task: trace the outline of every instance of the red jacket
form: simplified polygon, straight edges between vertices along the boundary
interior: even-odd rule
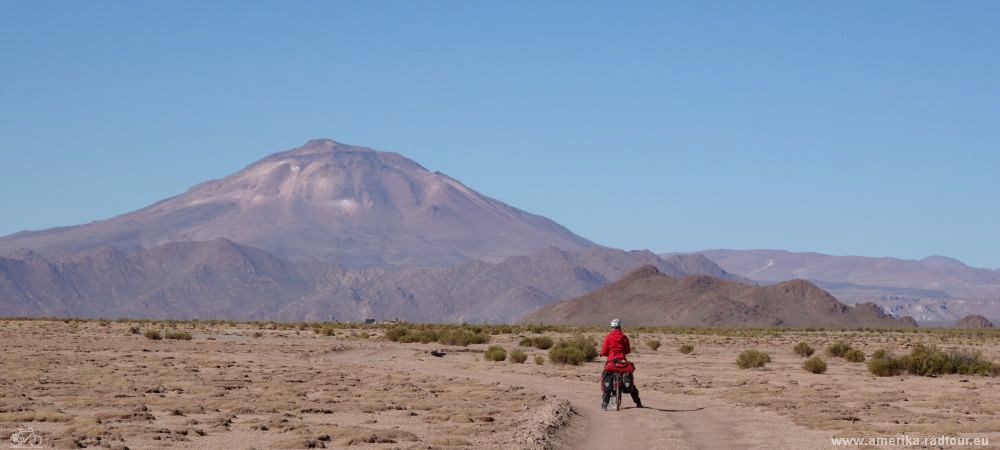
[[[616,359],[620,359],[625,360],[627,355],[631,352],[629,340],[627,336],[619,329],[613,329],[604,339],[601,349],[600,356],[606,356],[609,361]]]

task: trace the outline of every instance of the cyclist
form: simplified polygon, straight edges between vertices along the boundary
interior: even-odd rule
[[[608,371],[622,371],[613,367],[613,361],[618,360],[627,361],[626,357],[631,351],[629,340],[627,336],[621,331],[621,321],[618,319],[613,319],[610,324],[612,329],[604,339],[601,349],[600,356],[607,356],[607,362],[601,376],[602,386],[606,386],[605,381],[609,375]],[[640,399],[638,390],[635,384],[634,375],[634,366],[629,362],[627,371],[632,377],[632,387],[630,391],[631,397],[638,409],[643,407]],[[607,406],[609,402],[611,393],[608,389],[604,389],[601,408],[606,410]]]

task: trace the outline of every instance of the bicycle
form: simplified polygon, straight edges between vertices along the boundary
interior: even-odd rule
[[[10,438],[11,448],[36,448],[41,447],[42,439],[40,435],[35,434],[33,428],[18,428],[17,432],[11,434]]]

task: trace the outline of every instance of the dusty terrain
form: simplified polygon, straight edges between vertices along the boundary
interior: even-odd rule
[[[837,331],[669,330],[656,333],[626,329],[636,347],[637,380],[647,409],[635,409],[627,398],[620,412],[598,410],[597,362],[579,366],[535,365],[535,356],[547,356],[545,350],[529,349],[526,364],[484,361],[482,351],[491,344],[514,349],[521,337],[538,335],[525,330],[491,336],[491,343],[460,347],[387,341],[382,328],[338,329],[329,336],[298,325],[0,320],[0,448],[9,447],[8,436],[19,428],[32,427],[46,446],[132,448],[297,448],[320,447],[391,448],[604,448],[627,444],[631,448],[831,448],[830,437],[935,436],[988,437],[994,449],[1000,438],[1000,378],[948,375],[934,378],[909,375],[873,378],[864,365],[824,355],[830,370],[822,376],[806,372],[791,347],[807,341],[821,353],[828,344],[841,339],[868,353],[883,347],[901,353],[917,342],[982,350],[987,357],[1000,361],[1000,335],[995,331]],[[746,348],[769,352],[773,361],[763,369],[740,370],[733,361]],[[189,331],[193,340],[150,340],[131,329]],[[656,352],[645,345],[655,338],[663,343]],[[689,355],[677,351],[682,343],[695,346]],[[443,350],[444,357],[432,357],[431,350]],[[566,334],[545,332],[556,340]]]

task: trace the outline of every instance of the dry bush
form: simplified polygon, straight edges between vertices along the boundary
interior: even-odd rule
[[[680,346],[678,350],[682,353],[684,354],[688,354],[692,352],[694,350],[694,346],[689,344],[685,344]]]
[[[802,365],[803,368],[808,371],[817,374],[821,374],[827,372],[827,364],[818,356],[814,356],[805,360]]]
[[[155,330],[149,330],[144,333],[144,335],[147,339],[154,340],[161,340],[162,336],[160,332]]]
[[[489,336],[484,334],[474,332],[465,330],[455,330],[444,333],[438,337],[437,342],[446,345],[452,345],[467,346],[471,344],[483,344],[489,342]]]
[[[540,355],[536,355],[534,359],[536,365],[543,365],[545,361],[545,357]]]
[[[506,350],[499,346],[491,346],[484,352],[484,358],[488,361],[501,361],[506,360],[507,354]]]
[[[844,354],[844,359],[850,362],[860,363],[865,361],[865,355],[863,351],[856,349],[851,349]]]
[[[550,348],[554,345],[552,338],[545,336],[536,336],[534,337],[526,337],[521,340],[519,344],[520,346],[529,347],[534,347],[539,349],[546,350]]]
[[[903,370],[915,375],[928,376],[946,374],[954,374],[992,376],[996,376],[995,365],[990,361],[985,359],[979,351],[959,350],[944,351],[932,346],[928,346],[921,344],[916,344],[909,355],[900,358],[899,363]]]
[[[165,339],[178,340],[192,340],[192,336],[190,333],[172,330],[165,332],[164,337]]]
[[[803,357],[807,357],[812,356],[815,350],[811,346],[804,342],[800,342],[792,349],[796,354]]]
[[[738,355],[737,362],[738,367],[742,369],[755,368],[763,368],[765,364],[772,361],[767,353],[755,350],[746,350]]]
[[[131,326],[129,329],[129,333],[134,335],[141,334],[141,330],[140,327],[136,326]]]
[[[509,356],[509,360],[514,363],[522,364],[527,360],[528,356],[526,353],[519,349],[515,349],[510,352]]]
[[[598,355],[595,341],[591,338],[578,335],[568,339],[562,339],[549,350],[549,360],[554,364],[564,364],[579,365],[585,362],[593,361]]]
[[[661,346],[661,342],[658,340],[654,340],[647,341],[647,345],[651,350],[655,351]]]
[[[893,376],[901,374],[903,370],[897,358],[891,353],[885,350],[878,350],[872,354],[867,365],[869,372],[877,376]]]
[[[425,344],[433,342],[437,342],[445,345],[450,345],[467,346],[471,344],[483,344],[489,342],[489,336],[476,329],[477,327],[470,329],[464,327],[460,328],[451,328],[440,326],[428,326],[424,328],[415,330],[405,326],[396,326],[386,330],[386,338],[391,341],[403,343],[419,342]]]
[[[851,346],[845,342],[839,341],[827,347],[826,351],[829,356],[839,357],[843,357],[848,351],[853,350]]]

